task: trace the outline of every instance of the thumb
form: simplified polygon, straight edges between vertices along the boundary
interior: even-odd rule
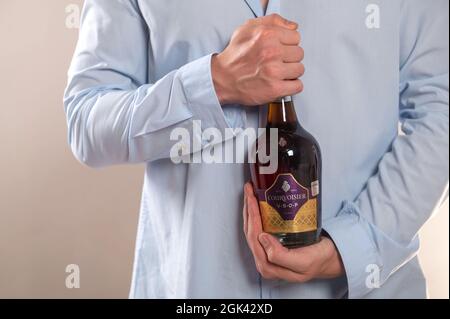
[[[286,260],[293,256],[289,255],[289,250],[281,245],[281,243],[273,236],[269,234],[265,233],[261,233],[258,237],[259,242],[263,247],[266,253],[268,260],[273,263],[284,267]]]
[[[261,233],[258,237],[258,239],[260,243],[266,251],[270,250],[271,246],[272,248],[273,246],[272,240],[274,240],[273,236],[270,235],[266,233]]]

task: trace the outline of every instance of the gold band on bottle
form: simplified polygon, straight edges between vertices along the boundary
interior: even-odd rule
[[[297,212],[293,220],[286,220],[281,217],[277,210],[265,201],[260,201],[259,203],[261,214],[263,229],[265,232],[272,233],[294,233],[312,231],[317,230],[317,199],[314,198],[307,201]]]

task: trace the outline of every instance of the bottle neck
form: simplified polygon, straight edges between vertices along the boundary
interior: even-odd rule
[[[288,96],[287,97],[283,97],[273,102],[269,103],[268,107],[267,120],[267,128],[278,128],[290,131],[295,131],[299,125],[295,109],[293,102],[292,97]]]

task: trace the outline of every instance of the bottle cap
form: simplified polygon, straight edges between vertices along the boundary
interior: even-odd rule
[[[292,101],[292,97],[290,96],[283,96],[285,97],[281,97],[275,100],[275,102],[279,103],[286,102],[290,102]]]

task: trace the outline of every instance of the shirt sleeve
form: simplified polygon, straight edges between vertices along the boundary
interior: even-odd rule
[[[171,148],[177,142],[170,139],[171,131],[175,128],[185,128],[197,145],[204,146],[209,142],[202,139],[201,130],[205,128],[214,127],[221,131],[230,126],[216,95],[211,74],[211,55],[207,55],[191,62],[169,73],[154,83],[148,83],[148,74],[149,38],[147,26],[135,1],[121,0],[86,0],[83,10],[79,39],[69,72],[69,79],[64,98],[65,111],[67,116],[69,141],[73,152],[80,161],[92,167],[99,167],[116,164],[150,161],[169,157]],[[194,121],[201,124],[200,130],[193,130]]]
[[[430,216],[443,197],[443,193],[448,186],[449,166],[449,144],[448,135],[449,99],[448,92],[449,86],[448,1],[442,0],[423,1],[419,0],[409,0],[403,2],[401,13],[400,56],[400,95],[399,116],[403,133],[394,140],[392,146],[379,163],[377,173],[369,179],[364,189],[353,202],[346,201],[337,216],[324,221],[324,228],[334,241],[341,255],[345,268],[348,284],[349,298],[362,298],[378,285],[382,285],[389,277],[415,256],[419,248],[418,231]],[[375,269],[379,269],[379,283],[367,283],[368,274]]]

